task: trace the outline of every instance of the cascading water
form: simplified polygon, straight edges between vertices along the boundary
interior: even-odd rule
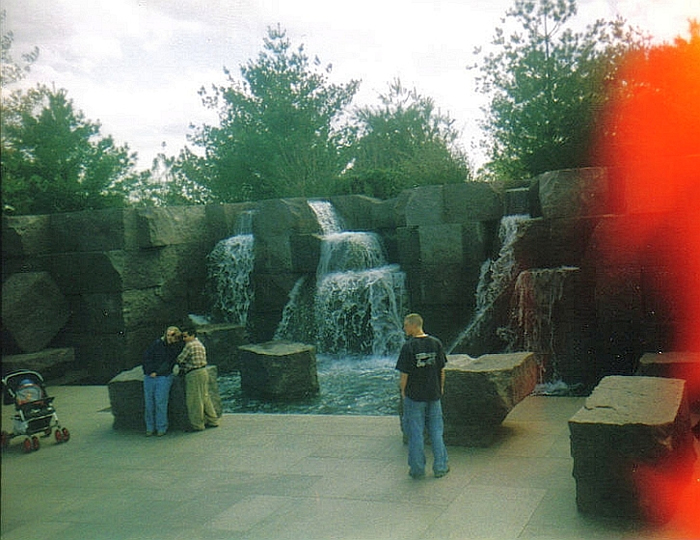
[[[405,275],[397,265],[387,264],[383,248],[375,233],[342,231],[342,222],[328,201],[310,201],[309,205],[316,214],[324,234],[321,247],[321,254],[316,274],[316,288],[311,291],[304,277],[295,285],[275,336],[276,339],[297,339],[304,337],[315,336],[314,342],[319,352],[334,354],[368,354],[384,356],[396,353],[403,341],[402,320],[405,297]],[[313,301],[309,300],[308,294],[313,293]]]
[[[535,392],[541,394],[565,394],[577,388],[571,388],[562,381],[560,371],[561,353],[570,355],[571,351],[562,350],[561,344],[556,342],[562,329],[557,329],[557,322],[561,319],[555,312],[561,309],[560,303],[563,299],[566,282],[578,274],[580,268],[568,266],[553,268],[545,268],[531,269],[520,273],[516,281],[514,289],[511,316],[508,332],[509,340],[507,351],[531,351],[537,353],[544,363],[541,367],[540,380]]]
[[[253,212],[244,212],[238,219],[235,236],[219,241],[207,258],[209,282],[212,290],[213,309],[216,315],[222,317],[225,321],[242,325],[247,323],[248,312],[253,299],[253,290],[251,279],[254,263],[254,237],[252,233],[252,220]]]
[[[513,246],[520,237],[520,231],[519,224],[531,218],[526,215],[510,215],[502,217],[499,230],[499,238],[501,245],[498,255],[495,260],[487,259],[482,265],[476,292],[476,306],[474,315],[469,323],[448,348],[446,352],[451,353],[461,345],[475,343],[482,339],[486,327],[493,332],[497,329],[491,329],[495,306],[503,297],[511,287],[516,277],[517,270]]]

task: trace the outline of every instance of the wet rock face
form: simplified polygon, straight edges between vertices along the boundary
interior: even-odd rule
[[[684,484],[691,479],[695,456],[689,411],[684,392],[685,383],[681,380],[638,376],[610,376],[603,379],[586,400],[585,404],[569,421],[571,440],[571,453],[574,460],[573,475],[576,480],[577,506],[581,512],[602,515],[666,520],[673,512],[673,500],[657,479],[674,480],[674,489],[680,492]]]
[[[240,346],[240,361],[241,387],[243,392],[253,397],[274,400],[297,400],[318,394],[319,388],[315,351],[314,346],[286,341],[271,341],[265,343]]]
[[[70,317],[70,312],[68,302],[50,275],[46,272],[27,272],[12,275],[2,286],[2,320],[4,329],[8,331],[21,350],[27,353],[37,352],[46,347],[64,326]]]
[[[447,445],[472,446],[488,446],[493,440],[500,425],[510,411],[532,391],[536,385],[539,368],[536,355],[530,352],[505,354],[490,354],[472,358],[467,355],[449,355],[445,373],[445,392],[442,400],[445,429],[444,434]]]
[[[121,372],[109,381],[108,388],[111,410],[114,417],[113,429],[126,430],[145,430],[144,413],[143,369],[140,365],[130,370]],[[168,411],[169,429],[184,430],[190,427],[186,406],[184,377],[176,376],[173,380],[170,392]],[[209,375],[209,394],[217,414],[222,415],[222,405],[218,387],[217,377],[218,373],[217,366],[209,365],[205,368]]]

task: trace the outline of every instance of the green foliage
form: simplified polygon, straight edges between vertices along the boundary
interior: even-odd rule
[[[179,159],[160,154],[154,159],[150,170],[141,172],[129,186],[129,200],[133,206],[164,206],[205,204],[213,200],[211,193],[201,185],[191,180],[195,173],[187,169],[191,164],[196,162],[196,157],[190,154],[188,149],[183,150]]]
[[[31,65],[37,60],[39,54],[39,50],[36,46],[31,52],[22,54],[23,66],[16,62],[12,57],[11,50],[14,39],[13,33],[9,31],[1,35],[0,41],[0,86],[4,87],[22,79],[29,70]],[[3,10],[0,14],[0,26],[4,26],[7,11]]]
[[[508,180],[524,179],[545,171],[591,165],[592,149],[599,111],[606,105],[608,87],[615,78],[621,59],[627,51],[642,46],[643,40],[637,32],[626,28],[623,19],[607,22],[598,20],[583,32],[575,32],[565,26],[576,13],[576,0],[515,0],[514,6],[506,14],[520,29],[507,36],[504,28],[497,28],[492,44],[496,50],[482,57],[478,82],[479,90],[491,97],[482,127],[490,138],[490,162],[487,167],[495,176]]]
[[[100,124],[86,120],[81,112],[75,110],[72,101],[68,99],[65,90],[53,90],[41,85],[24,92],[16,91],[3,101],[2,130],[2,157],[1,161],[3,210],[24,214],[37,214],[102,208],[123,205],[125,189],[133,179],[134,155],[130,154],[127,146],[116,147],[111,137],[100,137]]]
[[[329,193],[331,183],[348,163],[344,153],[348,145],[348,134],[339,121],[344,111],[356,93],[359,82],[353,81],[344,85],[331,84],[326,76],[332,71],[329,65],[323,71],[317,58],[311,63],[302,46],[294,51],[285,32],[269,27],[263,50],[255,61],[250,61],[240,69],[242,80],[236,80],[227,70],[228,86],[213,86],[211,93],[201,91],[205,106],[218,111],[220,126],[201,126],[192,138],[193,143],[204,150],[203,158],[187,152],[180,157],[179,166],[196,182],[211,192],[214,197],[224,201],[239,201],[288,196],[317,196]]]
[[[404,88],[397,79],[390,86],[388,93],[378,96],[382,105],[374,107],[369,106],[358,109],[354,118],[358,135],[351,152],[353,160],[352,167],[344,172],[336,191],[348,193],[361,193],[381,198],[388,198],[396,195],[402,190],[420,185],[462,182],[470,177],[469,161],[456,145],[459,134],[454,127],[454,121],[437,109],[432,99],[420,95],[415,89],[410,91]]]

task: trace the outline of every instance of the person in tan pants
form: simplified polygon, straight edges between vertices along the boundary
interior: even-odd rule
[[[209,395],[209,376],[207,370],[206,349],[196,335],[196,329],[188,328],[182,331],[182,339],[185,344],[184,348],[177,358],[177,362],[185,378],[185,395],[189,421],[193,431],[201,431],[207,428],[218,427],[218,417]]]

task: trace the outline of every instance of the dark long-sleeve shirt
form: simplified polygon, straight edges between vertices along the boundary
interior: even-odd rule
[[[172,369],[176,362],[176,359],[183,347],[182,343],[167,344],[162,338],[158,338],[152,343],[144,353],[143,358],[143,369],[145,376],[155,372],[159,376],[164,376],[172,373]]]

